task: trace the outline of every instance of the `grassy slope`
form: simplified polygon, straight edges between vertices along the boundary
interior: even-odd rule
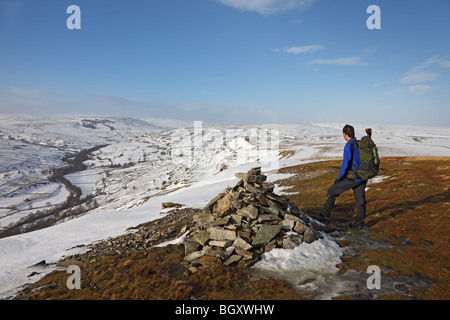
[[[402,158],[382,158],[383,171],[379,175],[387,177],[381,183],[369,185],[366,224],[369,228],[368,235],[372,240],[390,244],[386,249],[360,249],[359,256],[344,257],[343,262],[340,266],[343,271],[352,269],[364,272],[369,265],[374,264],[385,270],[390,270],[385,275],[393,278],[410,275],[418,276],[428,279],[431,284],[427,289],[412,292],[409,297],[424,299],[450,299],[449,233],[450,175],[450,158]],[[185,269],[182,265],[183,249],[179,245],[127,253],[119,256],[99,256],[93,260],[80,262],[82,277],[81,290],[68,290],[65,283],[69,275],[63,271],[54,271],[32,287],[40,289],[22,296],[27,299],[188,299],[193,297],[201,299],[303,299],[282,281],[267,278],[255,279],[241,266],[226,268],[212,259],[208,262],[213,267],[203,269],[190,276],[186,276]],[[326,190],[338,175],[339,161],[325,161],[281,169],[280,173],[295,173],[291,178],[280,181],[286,192],[293,192],[288,196],[304,212],[310,215],[319,213],[325,199]],[[352,192],[346,192],[338,198],[332,217],[336,222],[351,221],[355,214]],[[406,298],[400,295],[380,296],[385,300]],[[351,243],[343,241],[343,246]]]
[[[260,300],[271,299],[289,300],[302,299],[282,281],[268,278],[262,279],[256,279],[249,275],[243,267],[225,267],[213,259],[209,263],[209,267],[201,270],[190,276],[185,275],[185,268],[180,264],[184,255],[184,248],[180,246],[167,246],[146,251],[142,250],[125,254],[120,256],[103,256],[93,261],[84,261],[79,265],[81,270],[81,290],[68,290],[66,284],[69,275],[62,271],[56,271],[45,277],[34,286],[40,290],[25,294],[20,299],[95,300],[181,300],[186,300],[194,298],[198,300],[256,299]]]
[[[358,270],[364,273],[369,265],[377,265],[383,270],[391,270],[387,276],[398,277],[402,275],[424,277],[433,283],[426,292],[412,292],[413,297],[421,299],[450,299],[450,242],[450,158],[440,157],[427,157],[415,158],[395,157],[382,159],[382,170],[379,175],[387,177],[379,183],[370,185],[366,195],[368,201],[366,223],[369,228],[369,238],[381,242],[389,243],[390,247],[384,249],[362,250],[360,259],[345,257],[341,268]],[[337,174],[338,161],[327,161],[282,169],[281,172],[291,172],[300,174],[282,182],[287,187],[286,192],[295,192],[290,197],[304,212],[310,215],[318,214],[325,200],[325,192]],[[343,194],[337,199],[335,209],[332,214],[332,219],[338,222],[354,220],[355,214],[352,191]],[[402,298],[393,296],[384,298]]]

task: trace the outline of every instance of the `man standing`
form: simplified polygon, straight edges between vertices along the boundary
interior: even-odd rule
[[[324,222],[328,222],[335,203],[335,199],[342,193],[350,189],[353,189],[354,197],[357,210],[357,214],[356,221],[350,225],[360,231],[363,228],[366,211],[366,207],[365,190],[367,181],[360,179],[348,179],[347,176],[350,171],[359,169],[359,152],[357,144],[358,142],[355,137],[354,128],[348,124],[343,127],[343,136],[347,143],[344,148],[343,159],[341,166],[339,175],[334,184],[328,189],[326,201],[320,215],[316,216],[317,220]]]

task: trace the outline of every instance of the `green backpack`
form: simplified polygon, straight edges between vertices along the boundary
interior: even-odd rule
[[[365,136],[357,143],[353,141],[351,143],[351,151],[353,156],[354,148],[355,143],[358,147],[359,153],[359,169],[354,168],[348,172],[347,178],[352,180],[356,179],[360,179],[367,180],[376,176],[379,170],[380,162],[378,151],[376,145],[370,137]]]

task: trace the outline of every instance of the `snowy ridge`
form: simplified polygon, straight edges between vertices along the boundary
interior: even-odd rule
[[[193,123],[189,126],[186,122],[147,120],[151,122],[126,118],[69,116],[32,116],[0,114],[0,228],[16,223],[23,217],[40,209],[64,202],[68,192],[62,183],[47,181],[52,169],[66,165],[62,159],[70,153],[100,145],[108,145],[91,154],[85,164],[88,169],[69,174],[64,177],[80,188],[84,196],[93,195],[98,204],[96,208],[75,219],[70,219],[44,229],[0,239],[0,298],[11,297],[22,284],[37,280],[51,270],[31,266],[43,260],[49,263],[56,262],[63,256],[85,248],[72,248],[123,234],[128,227],[159,218],[162,202],[175,202],[199,209],[227,186],[237,183],[236,172],[245,172],[252,167],[260,165],[271,181],[277,180],[277,167],[341,157],[344,144],[342,137],[342,124],[300,124],[245,126],[205,126],[199,131]],[[450,156],[449,128],[390,126],[372,126],[374,139],[382,156]],[[291,269],[296,264],[325,265],[332,274],[341,253],[331,240],[323,239],[309,249],[309,259],[296,255],[296,250],[275,252],[264,257],[260,265],[267,269]],[[278,144],[265,143],[264,138],[271,135],[279,138]],[[365,125],[354,125],[358,136],[364,133]],[[27,277],[36,270],[41,273],[32,277]],[[284,264],[273,263],[283,257]],[[283,151],[289,151],[289,156],[283,156]],[[200,133],[201,139],[195,140]]]

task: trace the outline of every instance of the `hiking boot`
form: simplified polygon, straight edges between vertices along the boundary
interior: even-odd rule
[[[362,231],[364,227],[364,223],[363,222],[355,221],[356,222],[351,222],[347,225],[351,228],[355,228],[353,229],[360,231],[361,229]]]

